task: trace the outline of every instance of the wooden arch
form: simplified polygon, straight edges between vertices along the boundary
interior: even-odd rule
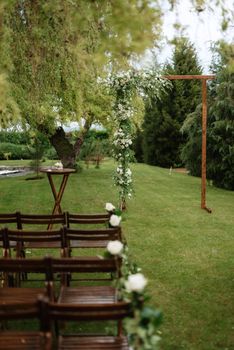
[[[207,212],[211,213],[211,209],[206,207],[206,158],[207,128],[207,80],[211,80],[215,79],[215,75],[166,75],[164,77],[170,80],[201,80],[202,84],[202,154],[201,177],[201,208],[206,210]]]

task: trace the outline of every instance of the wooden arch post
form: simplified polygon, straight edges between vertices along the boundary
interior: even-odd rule
[[[202,82],[202,153],[201,176],[201,208],[207,210],[207,212],[211,213],[211,209],[207,208],[206,203],[206,156],[207,124],[207,80],[211,80],[215,79],[215,75],[166,75],[164,77],[170,80],[190,80],[194,79],[203,81]]]

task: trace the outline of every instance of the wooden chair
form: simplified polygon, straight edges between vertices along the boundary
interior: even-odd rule
[[[58,273],[63,277],[58,298],[58,303],[65,304],[74,304],[105,303],[109,304],[114,303],[118,300],[118,296],[117,289],[109,285],[86,285],[81,285],[81,283],[77,286],[72,287],[68,286],[66,277],[76,273],[86,278],[79,278],[79,281],[92,281],[96,278],[87,278],[86,274],[96,274],[111,273],[116,275],[116,279],[120,277],[120,269],[121,259],[102,259],[94,257],[92,258],[81,257],[79,258],[65,258],[61,259],[51,258],[51,276]],[[99,282],[102,279],[98,278]]]
[[[44,322],[49,326],[51,322],[64,321],[76,321],[81,322],[88,321],[86,322],[95,321],[102,322],[111,320],[118,321],[118,325],[121,325],[121,322],[124,318],[132,315],[131,308],[131,304],[124,302],[117,302],[109,305],[105,303],[84,305],[86,304],[64,304],[50,303],[44,299],[41,300],[44,317]],[[124,334],[121,326],[118,326],[118,330],[117,335],[113,336],[103,335],[91,335],[87,334],[83,335],[76,334],[68,335],[64,335],[60,334],[59,336],[57,349],[60,350],[111,350],[130,350],[127,338]]]
[[[47,331],[43,331],[43,322],[41,321],[40,331],[32,331],[0,330],[0,350],[52,350],[52,337],[51,333]],[[29,308],[28,304],[22,303],[16,306],[15,308],[15,304],[10,303],[2,304],[1,302],[0,309],[0,323],[3,324],[7,321],[29,319],[33,319],[37,318],[42,320],[41,314],[38,303],[37,299],[32,308]]]
[[[77,248],[105,248],[110,240],[118,240],[122,241],[122,235],[120,227],[113,228],[97,229],[72,229],[64,227],[64,231],[65,243],[68,249]]]
[[[107,227],[108,227],[109,223],[110,215],[109,213],[99,214],[74,214],[67,212],[66,213],[66,226],[69,228],[74,225],[84,225],[82,224],[89,225],[96,225],[101,224]]]
[[[24,248],[37,249],[44,249],[59,248],[61,251],[61,256],[66,256],[64,236],[64,232],[62,228],[58,230],[42,231],[17,230],[13,230],[6,228],[3,231],[5,246],[6,251],[8,251],[8,256],[11,256],[11,248],[16,246],[16,258],[22,257],[26,254],[21,252],[26,250]]]
[[[27,309],[34,310],[39,293],[48,296],[52,300],[54,300],[54,293],[52,279],[50,273],[50,258],[38,259],[22,259],[0,258],[0,271],[4,276],[3,286],[0,290],[0,309],[4,308],[5,311],[7,306],[10,308],[13,304],[16,310],[23,303],[27,305]],[[21,287],[21,279],[14,279],[14,286],[9,286],[9,276],[12,276],[14,274],[21,275],[26,273],[40,274],[44,275],[43,283],[43,287]]]

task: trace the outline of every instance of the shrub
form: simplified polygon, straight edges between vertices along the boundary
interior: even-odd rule
[[[32,148],[28,147],[30,146],[22,145],[18,145],[10,143],[1,143],[0,146],[0,159],[2,160],[6,159],[6,158],[5,154],[8,153],[10,154],[9,159],[14,159],[12,160],[19,159],[30,159],[31,157]]]

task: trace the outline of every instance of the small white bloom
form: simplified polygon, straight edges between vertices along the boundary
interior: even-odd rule
[[[131,176],[132,174],[132,172],[129,167],[126,171],[126,175]]]
[[[128,292],[142,292],[144,289],[147,283],[147,279],[145,278],[143,274],[139,273],[138,273],[128,276],[128,281],[125,281],[125,286]]]
[[[115,205],[114,207],[112,203],[106,203],[105,208],[108,212],[112,212],[111,211],[115,210]]]
[[[111,226],[115,227],[119,226],[120,223],[122,218],[120,217],[122,216],[118,216],[114,214],[112,215],[111,216],[109,221]]]
[[[120,255],[123,249],[123,245],[119,240],[115,240],[113,241],[109,241],[107,245],[107,249],[110,254],[115,255]]]
[[[61,162],[56,162],[54,165],[56,168],[61,169],[63,168],[63,166]]]

